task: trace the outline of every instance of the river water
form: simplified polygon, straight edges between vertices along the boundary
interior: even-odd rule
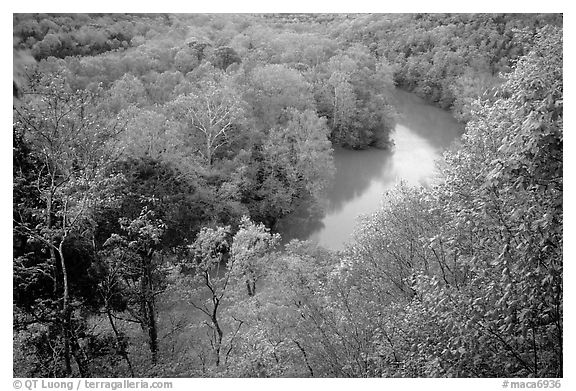
[[[448,146],[462,134],[462,126],[447,112],[426,103],[414,94],[397,90],[394,95],[399,116],[395,129],[391,136],[395,144],[391,151],[372,149],[361,151],[336,149],[334,154],[336,174],[323,202],[323,211],[303,207],[281,222],[278,227],[279,231],[286,240],[293,238],[312,240],[329,249],[340,250],[349,239],[354,229],[358,216],[369,214],[378,209],[384,193],[393,188],[401,179],[410,185],[426,184],[435,174],[435,161]]]

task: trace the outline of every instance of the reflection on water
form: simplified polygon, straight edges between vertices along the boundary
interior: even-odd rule
[[[306,240],[310,238],[315,232],[319,232],[325,228],[323,220],[325,214],[322,206],[309,200],[305,200],[299,205],[294,212],[278,221],[275,229],[282,235],[282,243],[285,244],[293,239]],[[323,200],[325,204],[327,200]]]
[[[336,173],[331,187],[328,189],[327,196],[328,203],[327,208],[327,213],[337,213],[342,210],[347,203],[351,200],[360,197],[372,186],[374,181],[381,182],[387,181],[391,166],[393,162],[391,158],[392,151],[388,151],[373,149],[358,151],[342,149],[336,149],[334,155]]]
[[[404,126],[414,133],[422,137],[433,147],[442,150],[446,149],[454,140],[462,134],[462,125],[458,124],[449,111],[442,110],[429,104],[414,94],[399,90],[394,93],[394,97],[400,116],[398,120],[399,125]]]
[[[396,145],[391,151],[379,150],[354,151],[341,149],[335,151],[336,174],[332,186],[328,189],[325,204],[325,214],[317,207],[303,206],[296,212],[279,223],[278,229],[286,240],[294,238],[315,240],[324,247],[336,250],[343,248],[354,228],[358,215],[371,213],[378,208],[383,194],[401,180],[413,185],[424,184],[434,175],[435,165],[434,161],[449,144],[462,133],[462,128],[449,113],[427,104],[413,94],[397,90],[396,99],[400,117],[392,137]]]

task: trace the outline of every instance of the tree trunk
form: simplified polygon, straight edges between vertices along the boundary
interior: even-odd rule
[[[215,344],[215,360],[216,366],[220,366],[220,355],[221,345],[223,337],[223,333],[219,325],[217,318],[214,316],[212,319],[214,325],[216,329],[217,334]]]
[[[153,297],[147,302],[148,306],[148,312],[149,316],[148,321],[148,331],[153,364],[156,364],[158,360],[157,355],[158,357],[158,339],[157,324],[155,314],[154,301]]]
[[[63,326],[64,349],[65,367],[67,377],[72,375],[70,352],[71,317],[71,312],[69,306],[69,296],[68,277],[64,254],[63,250],[64,242],[66,238],[66,234],[65,233],[59,244],[58,251],[59,254],[63,277],[63,304],[62,308]]]
[[[54,280],[53,292],[55,296],[58,291],[58,280],[56,262],[56,252],[53,246],[48,246],[50,255],[51,264],[53,268]],[[48,231],[52,228],[52,218],[51,214],[52,210],[52,191],[50,191],[47,201],[46,210],[46,224]],[[49,242],[52,243],[52,241],[50,238]]]
[[[206,158],[207,162],[208,168],[211,168],[212,166],[213,155],[212,152],[212,147],[210,143],[211,142],[207,142]]]
[[[214,306],[211,318],[213,324],[215,328],[216,334],[216,338],[214,346],[215,354],[215,360],[216,366],[220,366],[220,355],[221,345],[223,337],[223,332],[220,327],[217,317],[217,313],[219,302],[218,300],[214,301]]]
[[[302,353],[304,360],[309,372],[311,377],[314,377],[314,373],[312,368],[309,363],[307,354],[303,347],[295,340],[293,340],[294,342]]]
[[[71,338],[70,343],[72,354],[78,366],[79,373],[80,377],[89,377],[89,361],[85,351],[79,344],[78,339],[74,333],[71,333]]]
[[[141,310],[143,323],[142,326],[148,335],[148,341],[151,353],[153,365],[157,363],[158,344],[157,337],[157,328],[155,312],[154,297],[152,286],[151,265],[152,259],[152,255],[146,255],[142,260],[141,292]]]
[[[135,377],[131,362],[125,348],[124,343],[120,334],[114,322],[109,304],[106,299],[106,310],[109,321],[115,335],[116,339],[117,350],[119,354],[126,362],[129,368],[130,374],[133,379]]]

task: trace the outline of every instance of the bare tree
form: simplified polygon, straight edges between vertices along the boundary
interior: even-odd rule
[[[219,86],[214,82],[207,82],[202,84],[202,88],[195,90],[188,94],[179,96],[171,105],[170,109],[181,122],[185,128],[183,137],[191,140],[183,140],[184,144],[189,144],[204,160],[207,166],[211,167],[215,153],[230,141],[231,134],[237,127],[237,122],[241,117],[243,110],[240,104],[241,100],[237,93],[230,87],[224,84]]]
[[[38,168],[36,186],[43,204],[43,222],[31,228],[22,216],[14,216],[14,228],[22,234],[40,241],[48,248],[54,272],[55,289],[60,283],[62,287],[62,316],[65,368],[68,375],[72,375],[71,358],[71,344],[78,346],[77,341],[71,341],[72,333],[69,282],[69,276],[65,255],[66,242],[73,235],[86,237],[92,235],[94,227],[90,215],[94,206],[113,200],[109,190],[121,177],[107,175],[106,170],[115,157],[114,149],[109,146],[123,128],[120,121],[106,122],[100,119],[94,109],[98,102],[98,93],[71,90],[62,74],[56,73],[51,75],[31,75],[30,80],[30,89],[24,92],[23,101],[15,107],[15,130],[20,132],[41,164]],[[78,365],[82,373],[84,367],[79,356]],[[62,275],[56,275],[58,260]]]

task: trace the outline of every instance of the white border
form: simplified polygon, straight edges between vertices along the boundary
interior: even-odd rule
[[[204,2],[192,1],[130,2],[103,0],[95,2],[42,2],[36,0],[17,3],[2,4],[1,25],[3,47],[7,53],[11,44],[12,13],[39,12],[144,12],[242,13],[285,12],[329,12],[333,13],[382,12],[564,12],[565,84],[565,99],[567,103],[565,113],[565,151],[565,200],[571,200],[574,193],[574,154],[574,101],[572,91],[574,84],[574,25],[576,21],[568,10],[568,2],[517,1],[509,2],[491,0],[478,2],[431,1],[427,2],[374,1],[356,0],[347,4],[343,2],[337,3],[327,1],[293,0],[282,4],[259,1],[219,1]],[[383,389],[468,390],[501,390],[502,379],[264,379],[164,379],[174,381],[174,390],[213,389],[242,389],[270,391],[270,387],[315,389],[360,387],[364,389]],[[7,320],[12,318],[12,267],[11,256],[12,220],[11,216],[12,112],[8,104],[10,88],[8,76],[2,79],[2,126],[0,134],[1,182],[4,188],[0,212],[2,247],[5,256],[0,264],[1,286],[0,312],[6,321],[0,323],[2,339],[1,368],[3,389],[12,390],[12,324]],[[574,295],[574,242],[568,239],[565,243],[564,284],[564,342],[564,376],[561,389],[575,389],[574,374],[569,370],[574,367]],[[574,206],[570,202],[564,205],[564,238],[574,238]],[[13,74],[4,68],[3,75]],[[8,68],[8,60],[3,65]]]

